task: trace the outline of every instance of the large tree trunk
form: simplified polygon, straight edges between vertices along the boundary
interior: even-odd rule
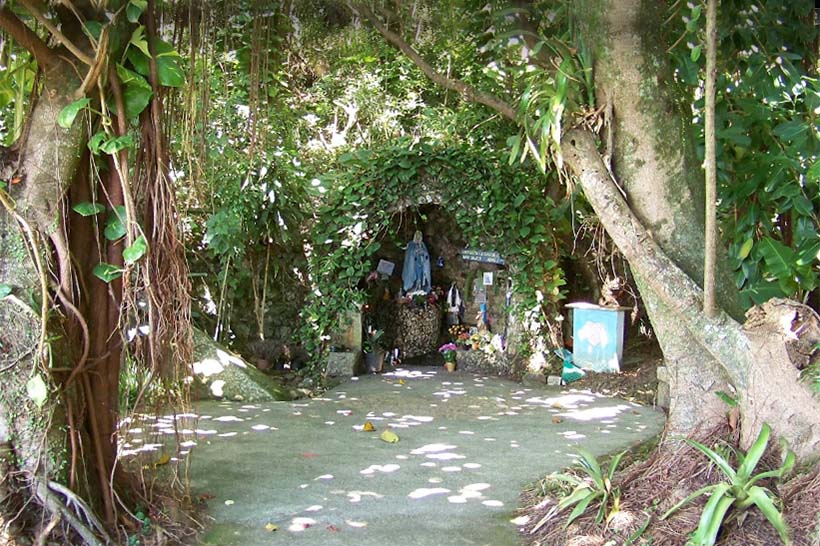
[[[595,51],[596,92],[600,101],[611,101],[614,113],[614,150],[610,150],[613,163],[610,173],[596,149],[592,135],[576,131],[564,136],[566,163],[575,171],[595,212],[631,265],[670,371],[672,400],[667,431],[676,434],[696,434],[725,419],[726,407],[715,392],[736,389],[741,403],[743,442],[749,444],[766,420],[803,459],[814,457],[820,448],[820,407],[806,386],[801,384],[787,346],[795,338],[792,322],[816,323],[816,316],[785,304],[770,306],[758,312],[764,316],[757,325],[744,330],[737,321],[741,311],[725,258],[719,264],[715,294],[722,311],[712,320],[701,313],[704,235],[704,185],[702,171],[696,160],[685,112],[677,111],[663,84],[672,77],[656,33],[666,14],[664,4],[634,0],[603,1],[593,0],[585,3],[579,20],[587,22],[586,34]],[[617,179],[626,195],[625,201],[613,183]],[[788,328],[776,325],[786,316]]]
[[[660,28],[666,11],[663,3],[629,0],[608,2],[595,0],[585,3],[578,18],[585,26],[586,35],[595,52],[596,95],[601,105],[611,101],[614,118],[608,121],[613,125],[612,173],[626,193],[630,208],[660,246],[685,273],[701,282],[703,271],[704,210],[703,181],[694,156],[693,140],[684,118],[675,108],[662,83],[672,77],[657,33],[646,30]],[[725,417],[725,405],[714,393],[729,388],[719,366],[708,352],[695,341],[676,315],[647,285],[647,279],[633,267],[636,280],[670,372],[671,403],[668,431],[686,436]],[[718,302],[736,318],[740,313],[730,276],[723,274],[718,289]],[[611,236],[618,227],[604,224]]]

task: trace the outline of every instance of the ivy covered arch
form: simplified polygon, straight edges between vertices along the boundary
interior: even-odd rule
[[[563,297],[564,273],[560,266],[560,238],[570,230],[566,203],[556,203],[548,194],[550,184],[556,183],[551,173],[543,174],[520,165],[510,166],[504,154],[486,147],[401,139],[388,146],[342,154],[333,169],[313,182],[324,197],[306,250],[313,291],[302,313],[301,339],[313,359],[314,372],[319,374],[326,341],[340,314],[366,299],[360,283],[375,267],[375,257],[386,240],[402,246],[394,219],[403,210],[423,204],[436,204],[452,216],[468,244],[492,247],[504,256],[513,278],[516,304],[513,313],[536,324],[546,335],[557,304]]]

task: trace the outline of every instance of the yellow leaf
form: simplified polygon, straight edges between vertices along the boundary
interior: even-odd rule
[[[404,385],[405,383],[406,382],[402,379],[399,379],[398,384],[400,385]]]
[[[397,434],[390,430],[386,430],[381,433],[380,438],[384,441],[388,443],[396,443],[400,440]]]
[[[265,529],[269,532],[273,532],[277,530],[278,530],[278,526],[272,523],[269,523],[265,525]]]
[[[375,426],[370,421],[366,421],[363,427],[363,431],[367,432],[371,432],[376,430]]]
[[[166,454],[164,454],[155,462],[154,466],[157,467],[168,464],[169,463],[171,459],[170,455]]]

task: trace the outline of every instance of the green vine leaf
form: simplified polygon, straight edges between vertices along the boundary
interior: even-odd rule
[[[63,128],[66,129],[70,128],[80,111],[87,107],[91,101],[87,98],[83,98],[75,101],[63,108],[58,115],[57,120],[58,125]]]
[[[111,155],[113,155],[120,151],[133,145],[133,137],[130,135],[123,135],[105,141],[100,147],[99,149],[105,153]]]
[[[2,299],[12,293],[13,289],[11,285],[3,283],[4,284],[0,284],[0,299]]]
[[[94,134],[89,140],[87,146],[92,153],[97,154],[100,152],[100,147],[107,137],[107,135],[101,131]]]
[[[109,263],[102,262],[102,263],[96,265],[92,271],[95,276],[104,282],[108,283],[122,276],[123,270]]]
[[[123,250],[123,257],[126,264],[130,265],[134,263],[144,256],[148,249],[147,241],[142,235],[136,239],[132,245]]]
[[[86,202],[82,202],[73,206],[72,209],[79,214],[84,217],[93,216],[105,210],[105,208],[102,204],[98,203]]]
[[[147,7],[147,0],[131,0],[128,4],[126,8],[126,16],[130,23],[137,23],[140,17]]]
[[[105,237],[110,241],[115,241],[126,235],[125,219],[126,217],[125,206],[117,206],[110,212],[106,222],[104,233]]]

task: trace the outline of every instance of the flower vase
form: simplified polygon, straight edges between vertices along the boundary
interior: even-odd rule
[[[445,367],[450,374],[456,370],[456,361],[454,360],[446,360],[445,363]]]

